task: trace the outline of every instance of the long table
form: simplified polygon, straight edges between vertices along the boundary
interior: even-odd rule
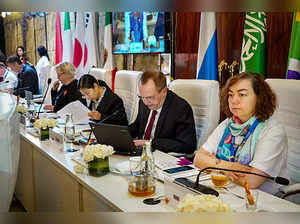
[[[61,150],[62,146],[50,141],[41,141],[21,128],[20,133],[21,143],[19,171],[16,187],[16,196],[28,211],[33,212],[49,211],[70,212],[84,211],[82,212],[101,211],[145,212],[171,212],[176,210],[163,202],[156,205],[147,205],[143,203],[143,198],[134,197],[128,194],[128,177],[110,173],[101,177],[93,177],[86,174],[76,174],[72,167],[76,164],[71,158],[73,153],[65,153]],[[300,206],[285,200],[280,199],[264,192],[260,191],[258,204],[263,211],[294,212],[300,212]],[[222,191],[220,197],[231,205],[235,211],[243,211],[243,200],[240,199],[227,192]],[[116,164],[127,160],[129,157],[114,155],[110,157],[110,164]],[[157,181],[155,195],[164,195],[164,183]],[[235,186],[230,189],[242,195],[240,186]]]

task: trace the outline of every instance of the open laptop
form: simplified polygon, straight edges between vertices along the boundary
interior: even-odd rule
[[[89,123],[98,143],[101,144],[109,145],[113,146],[114,150],[116,154],[125,155],[136,156],[141,155],[142,151],[142,147],[137,147],[134,145],[132,136],[130,134],[127,126],[121,126],[102,123],[93,123],[91,122]]]

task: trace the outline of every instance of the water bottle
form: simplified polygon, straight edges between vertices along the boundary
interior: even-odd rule
[[[74,151],[74,147],[73,144],[75,132],[75,127],[73,123],[72,114],[66,114],[65,126],[64,131],[64,145],[65,151],[70,151],[70,152]]]

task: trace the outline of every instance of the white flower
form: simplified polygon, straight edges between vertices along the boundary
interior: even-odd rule
[[[229,205],[218,198],[214,195],[195,195],[187,194],[184,198],[184,199],[179,202],[177,206],[177,210],[181,212],[191,212],[189,213],[196,212],[229,212],[231,211]]]
[[[104,159],[105,158],[112,155],[114,152],[113,148],[112,146],[96,144],[97,145],[90,145],[86,146],[84,150],[83,151],[83,158],[85,162],[87,162],[92,161],[95,157],[98,158]]]
[[[17,112],[24,113],[28,111],[26,106],[24,105],[26,104],[18,104],[17,107]]]
[[[56,120],[52,118],[48,119],[50,118],[41,118],[37,120],[36,120],[34,124],[34,127],[38,129],[50,127],[55,127],[56,125]]]

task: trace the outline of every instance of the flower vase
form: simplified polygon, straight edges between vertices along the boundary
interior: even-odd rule
[[[94,160],[88,162],[88,169],[89,175],[94,176],[102,176],[108,173],[109,171],[109,157],[105,157],[104,159],[95,157]]]
[[[40,131],[40,140],[42,141],[49,140],[49,127],[45,127],[47,128],[41,128]]]

